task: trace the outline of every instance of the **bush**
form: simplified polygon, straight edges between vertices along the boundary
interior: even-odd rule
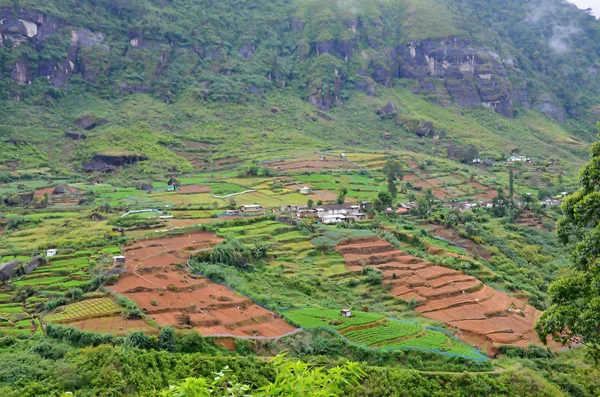
[[[66,305],[70,302],[69,301],[68,299],[64,297],[59,297],[61,298],[55,298],[50,300],[46,302],[44,306],[44,310],[49,311],[54,309],[60,306]]]
[[[51,343],[47,341],[43,341],[35,346],[29,352],[34,353],[45,359],[56,360],[62,359],[66,355],[68,348],[64,345],[59,344],[55,343]]]
[[[157,347],[162,350],[166,350],[173,353],[176,349],[176,344],[175,331],[173,327],[168,326],[161,329],[158,338],[158,343]]]

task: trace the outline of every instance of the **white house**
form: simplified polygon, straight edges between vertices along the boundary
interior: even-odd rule
[[[126,257],[121,255],[117,256],[113,256],[112,261],[113,259],[113,263],[125,263],[126,259]]]
[[[350,309],[342,309],[341,312],[341,316],[348,318],[352,316],[351,311]]]
[[[253,204],[251,205],[244,205],[240,207],[240,210],[243,212],[260,212],[264,211],[263,207],[257,204]]]
[[[328,215],[348,215],[348,216],[360,214],[360,205],[344,204],[333,204],[329,205],[323,206],[316,208],[318,218],[321,218]]]
[[[531,162],[530,158],[526,156],[511,155],[507,160],[507,162],[511,163],[514,162]]]
[[[347,217],[341,214],[334,214],[332,215],[325,215],[321,217],[321,220],[323,224],[334,224],[343,222],[346,218]]]
[[[299,191],[300,194],[307,195],[311,193],[312,191],[312,189],[308,187],[304,186],[306,187],[302,187]]]
[[[48,249],[46,255],[48,257],[52,257],[56,255],[57,253],[57,249]]]

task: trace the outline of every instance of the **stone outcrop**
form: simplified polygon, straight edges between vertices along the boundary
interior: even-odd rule
[[[137,154],[126,154],[118,155],[97,153],[93,158],[93,163],[103,163],[110,166],[122,166],[128,164],[133,164],[137,162],[142,161],[148,160],[148,156]]]
[[[279,57],[302,61],[323,56],[336,57],[335,74],[321,78],[324,73],[308,73],[303,85],[305,99],[319,110],[328,110],[343,103],[348,92],[355,91],[371,96],[376,96],[377,86],[391,87],[403,78],[417,81],[411,88],[413,93],[426,95],[429,100],[442,106],[454,105],[464,108],[489,108],[506,117],[514,117],[516,106],[538,109],[557,122],[564,122],[568,115],[575,115],[576,109],[565,109],[551,92],[532,99],[527,91],[526,76],[518,68],[518,62],[511,57],[503,57],[486,47],[467,39],[448,38],[444,39],[413,41],[397,45],[386,39],[392,30],[381,21],[357,18],[346,21],[342,33],[314,38],[305,33],[306,24],[300,17],[281,21],[283,34],[291,35],[282,42],[297,41],[281,50]],[[230,56],[252,59],[261,49],[260,34],[235,46],[217,41],[193,45],[172,41],[147,39],[142,31],[131,31],[122,38],[110,36],[109,40],[104,33],[73,26],[54,17],[21,9],[1,8],[0,13],[0,47],[28,45],[38,51],[43,50],[46,40],[56,33],[67,34],[71,39],[65,43],[65,54],[55,59],[29,59],[25,56],[14,59],[7,65],[10,76],[17,85],[29,85],[37,78],[47,79],[53,87],[67,87],[72,76],[77,74],[90,83],[101,83],[100,77],[105,76],[117,92],[124,94],[152,93],[166,103],[170,103],[177,93],[171,92],[169,84],[157,84],[164,75],[169,83],[174,73],[165,75],[169,68],[171,59],[186,57],[190,75],[206,66],[201,62],[212,62],[210,73],[228,77],[240,72],[227,61]],[[241,103],[250,95],[264,94],[270,84],[259,84],[254,80],[240,85],[241,98],[236,98]],[[278,70],[267,73],[272,87],[285,87],[290,79],[296,78],[297,73]],[[128,59],[124,64],[144,64],[138,69],[112,74],[110,61],[116,57]],[[199,98],[207,101],[211,95],[209,83],[200,82]],[[16,88],[10,92],[11,98],[22,99],[24,90]],[[600,69],[591,67],[588,72],[595,75]],[[235,98],[220,96],[220,100],[226,102]],[[91,123],[81,129],[93,128]],[[341,67],[340,59],[348,68]]]
[[[18,269],[22,262],[23,261],[17,260],[14,260],[0,264],[0,282],[6,282],[15,275],[18,274]]]
[[[423,87],[429,79],[441,80],[454,104],[464,108],[488,107],[492,109],[506,117],[514,117],[514,112],[513,98],[517,100],[524,106],[528,106],[527,92],[522,87],[512,87],[508,77],[508,69],[514,68],[512,60],[504,60],[494,52],[473,44],[469,41],[450,38],[442,41],[431,40],[418,42],[410,42],[400,50],[402,61],[400,77],[418,80]],[[432,93],[434,87],[432,83],[428,90]]]

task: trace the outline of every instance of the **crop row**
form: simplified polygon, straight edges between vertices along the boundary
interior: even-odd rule
[[[420,324],[414,323],[404,323],[392,321],[394,322],[389,322],[384,325],[366,329],[349,332],[343,335],[353,342],[370,346],[386,341],[407,337],[418,334],[423,328]]]
[[[67,320],[74,319],[118,313],[123,310],[110,299],[106,298],[99,298],[97,299],[92,299],[74,303],[63,307],[61,311],[45,316],[44,320],[48,322],[59,322]]]
[[[383,345],[382,348],[393,349],[420,348],[440,351],[471,357],[480,357],[481,355],[478,351],[470,346],[458,341],[454,340],[443,332],[431,330],[427,330],[424,335],[406,340],[401,342]]]

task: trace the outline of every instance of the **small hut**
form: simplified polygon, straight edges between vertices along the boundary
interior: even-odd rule
[[[344,317],[348,318],[352,316],[351,311],[350,309],[342,309],[341,312],[341,316]]]

